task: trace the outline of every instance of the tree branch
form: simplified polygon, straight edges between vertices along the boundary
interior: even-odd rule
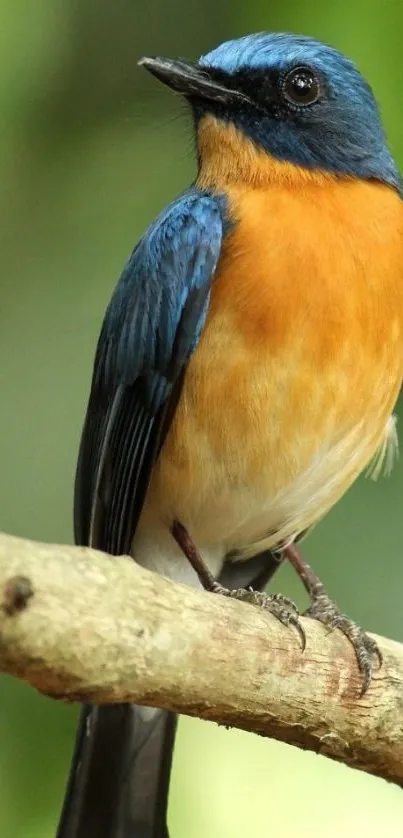
[[[128,557],[112,558],[91,549],[41,544],[0,534],[0,671],[23,679],[47,695],[71,701],[88,701],[96,703],[131,701],[161,707],[261,734],[328,755],[349,765],[403,784],[403,645],[376,637],[385,660],[364,698],[359,699],[360,683],[353,650],[346,639],[336,631],[329,635],[320,625],[306,618],[307,648],[302,654],[297,634],[255,607],[182,586],[140,568]]]

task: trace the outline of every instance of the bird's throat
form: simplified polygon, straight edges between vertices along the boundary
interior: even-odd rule
[[[316,170],[310,170],[294,164],[276,159],[250,139],[232,123],[217,118],[208,113],[199,122],[197,132],[197,142],[199,157],[199,169],[197,184],[200,188],[219,190],[231,185],[242,184],[257,188],[264,188],[276,186],[298,188],[312,184],[325,183],[336,178],[333,174]]]

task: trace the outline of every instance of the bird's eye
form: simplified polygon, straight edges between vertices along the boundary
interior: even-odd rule
[[[283,81],[282,86],[282,92],[284,97],[290,104],[301,107],[311,105],[317,101],[321,92],[321,86],[319,78],[313,70],[308,67],[299,66],[288,72]]]

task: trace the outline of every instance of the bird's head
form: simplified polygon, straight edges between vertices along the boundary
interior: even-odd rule
[[[312,38],[280,33],[260,33],[225,42],[195,63],[161,58],[143,58],[140,63],[161,81],[184,96],[192,106],[196,122],[199,154],[202,166],[206,157],[215,159],[215,170],[221,157],[227,176],[253,178],[259,166],[265,168],[265,161],[287,163],[309,171],[329,172],[337,176],[348,176],[378,180],[401,190],[401,179],[386,141],[378,108],[370,87],[353,63],[338,51]]]

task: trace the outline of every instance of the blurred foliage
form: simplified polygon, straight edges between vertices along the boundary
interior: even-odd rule
[[[194,168],[190,123],[180,103],[136,69],[136,59],[143,53],[194,56],[225,38],[260,29],[287,29],[313,34],[350,53],[371,81],[380,100],[393,149],[403,164],[402,120],[399,97],[403,75],[401,40],[403,6],[396,0],[336,0],[331,5],[314,0],[276,4],[266,1],[192,0],[166,5],[163,1],[41,0],[31,5],[3,0],[0,36],[0,105],[2,116],[0,148],[1,371],[0,452],[3,478],[0,485],[0,528],[44,540],[71,541],[71,497],[76,453],[88,390],[93,352],[103,312],[124,260],[149,220],[192,179]],[[170,813],[173,838],[240,838],[249,833],[256,838],[277,832],[302,836],[377,836],[381,830],[391,838],[402,835],[403,799],[401,790],[321,758],[278,744],[192,720],[182,720],[176,751]],[[377,484],[362,479],[305,543],[306,554],[342,607],[367,627],[403,641],[401,597],[403,570],[401,556],[403,467],[398,465],[392,477]],[[22,685],[3,677],[0,683],[0,835],[6,838],[52,838],[60,809],[78,710],[45,699]],[[283,568],[275,587],[300,600],[301,592],[289,569]]]

